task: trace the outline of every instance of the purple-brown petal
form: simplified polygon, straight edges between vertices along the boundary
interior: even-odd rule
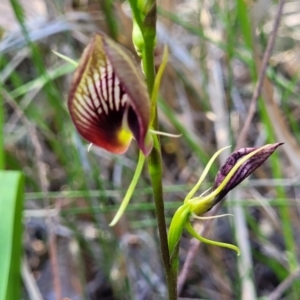
[[[227,193],[235,187],[245,179],[261,165],[265,162],[265,161],[282,143],[276,143],[274,144],[269,144],[268,147],[265,147],[241,165],[232,177],[227,184],[215,198],[213,205],[217,204],[221,200],[225,197]],[[237,150],[230,155],[225,162],[225,163],[219,170],[217,174],[214,182],[213,189],[214,190],[219,186],[230,171],[237,162],[242,158],[242,157],[260,148],[242,148]]]
[[[76,128],[83,137],[90,142],[111,152],[118,153],[122,153],[126,151],[129,146],[132,134],[135,137],[141,150],[145,153],[149,151],[145,146],[145,140],[149,126],[150,114],[150,101],[148,95],[146,86],[143,80],[143,76],[131,58],[122,47],[103,34],[95,34],[93,39],[84,51],[73,79],[68,101],[68,105],[71,116]],[[138,130],[133,131],[130,124],[135,124]]]
[[[130,100],[131,109],[128,115],[128,124],[141,150],[147,155],[149,151],[149,147],[145,141],[148,130],[150,119],[150,102],[147,89],[142,72],[140,70],[128,54],[118,45],[110,39],[104,39],[104,46],[107,55],[118,77],[122,83],[124,89]]]

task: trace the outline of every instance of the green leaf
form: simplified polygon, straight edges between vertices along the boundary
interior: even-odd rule
[[[237,16],[239,20],[244,40],[248,49],[253,49],[252,44],[251,25],[249,15],[249,9],[247,4],[246,1],[242,0],[237,0],[238,15]]]
[[[1,222],[0,229],[0,247],[1,251],[0,260],[0,300],[5,300],[20,299],[20,289],[21,285],[20,268],[21,257],[22,223],[23,195],[23,176],[21,172],[13,171],[0,171],[0,178],[1,185],[0,190],[0,218]]]
[[[0,170],[4,169],[5,165],[5,159],[4,140],[4,136],[3,132],[4,128],[4,103],[2,95],[2,82],[0,82]],[[0,56],[0,60],[1,62],[1,58]]]

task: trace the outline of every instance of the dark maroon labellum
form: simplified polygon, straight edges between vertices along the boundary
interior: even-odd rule
[[[268,145],[270,147],[265,147],[260,151],[250,158],[238,168],[238,169],[232,177],[227,184],[215,198],[213,204],[214,205],[216,204],[224,198],[228,192],[238,185],[260,166],[264,163],[267,158],[283,143],[277,143]],[[254,148],[242,148],[237,150],[230,155],[227,159],[225,163],[219,170],[214,181],[213,190],[215,190],[222,182],[236,163],[243,157],[248,154],[258,149],[258,147]]]

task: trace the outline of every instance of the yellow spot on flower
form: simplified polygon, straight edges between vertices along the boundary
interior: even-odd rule
[[[133,135],[132,134],[130,131],[124,128],[122,128],[118,133],[118,139],[119,143],[125,145],[129,144],[131,140]]]

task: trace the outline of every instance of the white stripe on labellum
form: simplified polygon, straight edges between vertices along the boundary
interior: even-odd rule
[[[115,83],[114,94],[115,104],[115,108],[118,112],[120,105],[120,83],[117,77],[115,77]]]
[[[78,120],[80,120],[86,123],[90,124],[91,122],[91,117],[85,109],[81,106],[75,106],[77,107],[73,107],[75,108],[75,113],[77,110],[77,116],[79,116]]]
[[[99,98],[98,96],[98,92],[96,88],[95,89],[95,84],[93,83],[91,84],[90,84],[88,88],[90,92],[90,93],[89,97],[88,95],[89,101],[88,103],[94,108],[97,108],[100,104]]]
[[[92,99],[94,99],[90,97],[90,96],[84,93],[83,95],[82,93],[82,98],[83,102],[81,101],[82,106],[90,112],[91,112],[92,115],[94,115]]]
[[[107,99],[107,94],[108,96],[107,89],[107,84],[105,78],[106,75],[102,76],[100,83],[100,89],[102,93],[103,99],[106,103]]]
[[[108,98],[110,110],[113,110],[114,109],[113,102],[113,93],[114,89],[113,82],[113,80],[114,82],[113,77],[109,78],[108,79]]]

